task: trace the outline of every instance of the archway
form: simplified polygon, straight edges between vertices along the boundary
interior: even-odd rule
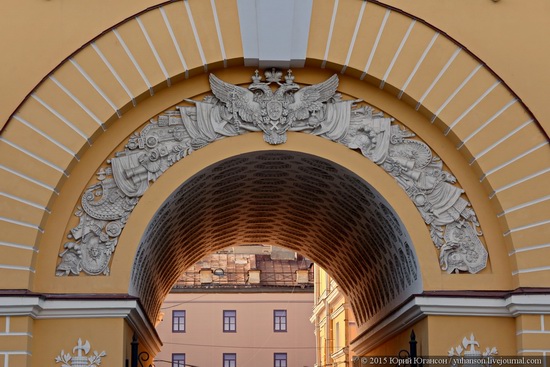
[[[309,85],[322,82],[335,71],[342,73],[340,89],[345,95],[363,99],[407,127],[426,143],[458,180],[480,221],[489,255],[488,267],[475,275],[442,273],[426,225],[412,204],[389,177],[378,180],[375,188],[387,199],[397,195],[391,206],[399,213],[415,213],[400,217],[413,237],[430,244],[424,252],[415,246],[423,277],[424,295],[415,299],[401,315],[410,322],[429,315],[472,316],[433,348],[440,353],[470,327],[477,330],[475,315],[486,315],[485,325],[503,324],[502,349],[510,353],[520,351],[513,335],[532,335],[545,339],[545,333],[532,332],[544,327],[544,297],[547,285],[548,185],[540,185],[548,178],[548,136],[543,117],[540,124],[518,96],[487,66],[442,30],[381,2],[335,2],[333,8],[317,1],[312,9],[318,32],[312,33],[304,53],[305,68],[295,72],[299,84]],[[239,20],[235,15],[237,3],[226,3],[227,13],[214,13],[209,3],[170,2],[133,15],[86,45],[47,76],[10,117],[2,131],[2,234],[2,286],[10,296],[32,301],[32,311],[9,308],[9,315],[23,318],[16,331],[27,338],[12,350],[30,356],[30,337],[46,338],[44,329],[55,322],[40,318],[55,318],[55,312],[35,311],[53,307],[58,314],[67,315],[67,311],[53,306],[55,298],[67,294],[76,302],[83,297],[102,298],[137,310],[139,302],[128,295],[133,252],[154,212],[138,208],[128,220],[133,232],[126,230],[120,238],[110,277],[70,277],[59,279],[53,276],[67,232],[77,224],[72,212],[102,165],[143,123],[181,102],[183,98],[194,98],[209,92],[206,69],[234,84],[246,84],[254,70],[242,68],[247,60],[238,40]],[[185,159],[203,168],[234,155],[266,150],[262,142],[239,136],[215,143],[218,148],[244,143],[247,149],[230,148],[217,156],[209,146]],[[292,136],[283,148],[321,157],[356,172],[366,159],[355,153],[362,161],[351,168],[337,156],[350,157],[341,151],[326,155],[331,143],[314,137],[297,136],[292,150]],[[521,306],[525,300],[509,291],[538,293],[534,322]],[[165,183],[179,171],[178,186],[184,174],[174,166],[151,188],[172,193],[177,187]],[[49,341],[31,354],[49,357],[76,342],[65,340],[62,348]],[[167,197],[151,190],[143,200],[156,209]],[[119,313],[119,336],[128,335],[131,328],[140,329],[135,317],[130,328]],[[197,29],[192,28],[193,16],[205,10],[209,21]],[[446,336],[444,322],[432,317],[428,329]],[[385,321],[364,332],[365,339],[381,331],[389,338]],[[187,30],[185,42],[171,35],[169,25]],[[544,351],[526,337],[521,350]],[[482,297],[481,306],[472,310],[461,303]],[[225,49],[201,49],[200,39]],[[85,317],[91,313],[74,311],[73,316]],[[188,49],[177,48],[189,40],[193,41]],[[94,329],[89,319],[83,329]],[[124,303],[128,298],[135,302],[131,307]],[[36,306],[46,299],[47,308]],[[69,321],[59,330],[72,328]],[[472,290],[490,291],[479,295]],[[122,342],[114,345],[123,351]],[[31,332],[36,320],[36,334]],[[369,173],[377,172],[372,164]],[[355,28],[348,26],[354,18]],[[94,318],[106,314],[98,311]]]
[[[413,294],[422,292],[420,269],[410,237],[404,225],[385,200],[369,185],[353,173],[326,160],[301,153],[278,150],[244,154],[227,159],[200,171],[175,190],[160,207],[144,232],[138,248],[132,271],[132,294],[138,295],[151,318],[156,319],[160,304],[181,272],[208,253],[229,246],[258,243],[286,247],[306,255],[331,273],[345,293],[349,295],[360,324],[372,323],[381,318]]]

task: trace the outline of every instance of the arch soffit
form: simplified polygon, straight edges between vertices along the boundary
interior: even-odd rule
[[[539,190],[528,190],[529,195],[513,195],[511,188],[528,185],[536,187],[539,180],[544,180],[549,170],[547,156],[547,138],[518,99],[476,59],[442,34],[408,17],[382,5],[369,3],[370,9],[380,20],[378,32],[368,32],[366,23],[359,18],[365,9],[341,6],[335,22],[346,13],[356,17],[358,26],[350,35],[328,35],[329,29],[310,35],[305,64],[312,67],[317,66],[339,70],[344,74],[367,82],[413,106],[454,142],[478,175],[501,216],[501,226],[509,241],[509,248],[513,251],[513,232],[519,232],[522,237],[533,228],[547,230],[549,220],[528,215],[514,216],[508,221],[508,212],[524,212],[533,205],[546,205]],[[146,32],[175,21],[180,27],[190,27],[192,8],[186,8],[188,20],[175,19],[183,4],[174,3],[153,9],[114,28],[75,54],[45,79],[13,115],[3,133],[3,148],[13,154],[2,173],[22,185],[7,187],[8,197],[24,209],[14,211],[14,217],[7,220],[8,226],[23,226],[28,234],[24,246],[35,248],[58,190],[80,157],[106,128],[113,129],[117,115],[128,114],[134,105],[139,104],[153,94],[190,76],[215,68],[242,64],[242,45],[226,42],[225,51],[201,49],[200,38],[205,44],[209,34],[220,34],[195,29],[187,34],[196,34],[195,43],[183,51],[176,45],[182,42],[165,30],[163,35]],[[211,20],[210,24],[229,37],[235,36],[235,23]],[[384,45],[394,47],[393,58],[390,64],[380,58]],[[162,56],[181,61],[186,56],[186,64],[161,67]],[[313,7],[313,20],[336,14],[322,10],[316,3]],[[536,164],[518,173],[514,166],[529,159]],[[347,45],[341,39],[356,39],[343,54],[336,44]],[[34,161],[28,167],[33,173],[12,164],[28,160]],[[412,44],[418,45],[427,40],[426,48],[409,46],[409,37],[419,37]],[[403,35],[399,41],[385,40],[384,34]],[[365,37],[367,33],[377,35],[368,48]],[[522,140],[523,133],[530,137],[529,145],[513,143]],[[47,170],[32,170],[37,164],[49,166]],[[537,238],[526,241],[528,245],[537,246]],[[494,126],[506,126],[495,135]],[[141,36],[130,42],[131,34]],[[136,60],[134,54],[149,58]],[[212,44],[223,44],[218,37]],[[45,145],[52,149],[36,149]],[[485,114],[482,125],[479,115]],[[32,143],[25,142],[30,135]],[[401,32],[389,32],[393,28]],[[447,80],[451,74],[456,78]],[[339,60],[345,54],[347,59]]]
[[[397,291],[397,297],[390,302],[393,307],[404,300],[404,295],[409,296],[412,288],[414,294],[420,292],[424,281],[431,285],[441,282],[442,275],[437,262],[437,253],[431,244],[431,240],[415,207],[395,181],[376,166],[359,155],[338,144],[327,144],[323,139],[300,133],[290,133],[286,144],[275,146],[270,146],[263,143],[258,134],[247,134],[213,143],[187,157],[176,164],[156,181],[140,200],[128,222],[118,244],[128,256],[113,256],[112,271],[111,275],[116,279],[124,279],[128,281],[120,287],[130,285],[130,292],[147,300],[146,309],[154,315],[170,286],[177,277],[173,271],[163,267],[164,262],[158,263],[159,251],[155,242],[159,236],[166,238],[164,232],[172,227],[179,227],[178,222],[184,222],[196,213],[180,214],[178,208],[186,205],[171,205],[172,198],[180,196],[187,186],[209,186],[208,191],[213,187],[204,181],[224,171],[224,162],[228,162],[237,167],[240,160],[259,155],[262,161],[264,155],[276,155],[279,151],[287,163],[290,155],[299,158],[303,156],[313,160],[324,160],[331,165],[338,166],[364,180],[367,187],[372,183],[372,188],[384,199],[388,198],[387,204],[403,222],[405,229],[405,237],[410,238],[415,253],[411,258],[413,262],[418,261],[420,277],[401,292]],[[374,266],[365,263],[361,272],[357,268],[362,261],[358,253],[350,254],[347,239],[341,238],[342,245],[319,245],[313,237],[304,232],[300,238],[292,236],[293,231],[279,230],[274,227],[273,232],[282,233],[282,243],[275,243],[264,230],[255,230],[253,236],[259,235],[267,238],[268,244],[281,245],[288,244],[293,249],[325,265],[339,283],[346,286],[357,285],[357,294],[350,295],[357,303],[364,302],[369,296],[361,286],[365,273],[372,273]],[[180,251],[191,254],[198,260],[217,248],[202,247],[195,250],[192,241],[180,241],[169,239],[174,247],[181,247]],[[223,238],[233,241],[235,237],[247,239],[247,229],[250,225],[245,223],[239,224],[232,220],[235,229],[230,231],[230,236],[221,234]],[[137,282],[133,279],[127,278],[131,275],[168,277],[172,280],[151,287],[151,282]],[[149,258],[155,257],[154,261],[144,266],[136,265],[134,254],[143,252]],[[155,229],[154,220],[160,211],[170,214],[163,221],[171,224],[167,226],[157,226],[160,230]],[[270,210],[270,223],[264,225],[272,226],[279,222],[278,213],[280,208],[277,203]],[[322,218],[328,221],[340,217],[335,211],[332,217],[323,213],[324,209],[318,209],[319,212],[311,213],[310,217]],[[330,228],[331,222],[322,227],[317,219],[306,226],[314,231]],[[192,263],[193,259],[180,257],[172,263],[170,259],[165,259],[175,268],[185,263]],[[223,196],[212,192],[205,201],[221,201]],[[211,222],[215,208],[208,207],[207,215],[203,215],[207,222]],[[214,240],[220,235],[216,233],[207,241],[209,246],[222,246]],[[333,259],[328,254],[338,247],[337,262],[329,263]],[[256,217],[250,213],[246,215],[246,208],[239,211],[241,219]],[[260,172],[249,173],[245,180],[257,178]],[[283,186],[293,186],[297,184],[291,173],[287,180],[292,184]],[[292,209],[287,215],[291,218],[298,218],[296,210]],[[329,198],[319,192],[318,204]],[[320,178],[319,183],[323,188],[331,183]],[[237,202],[233,204],[243,208],[250,205]],[[150,269],[158,269],[162,274],[154,274]],[[366,227],[358,226],[348,231],[353,233],[357,229]],[[414,243],[423,244],[429,243],[429,246],[414,246]],[[298,229],[305,219],[295,224]],[[236,215],[227,214],[229,220]],[[143,230],[153,228],[149,234]],[[211,170],[213,166],[217,167],[214,174]],[[200,228],[199,232],[211,233]],[[197,232],[196,237],[205,237]],[[208,177],[202,180],[196,176]],[[304,197],[302,203],[310,200]],[[364,315],[361,322],[367,321]],[[287,171],[296,170],[295,166]],[[242,187],[246,186],[241,178]],[[270,163],[282,163],[274,160]],[[233,171],[232,176],[239,175]],[[256,207],[250,211],[260,210]],[[336,200],[346,200],[340,197]],[[394,248],[394,244],[387,246]]]

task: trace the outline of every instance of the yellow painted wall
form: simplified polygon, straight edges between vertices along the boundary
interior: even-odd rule
[[[543,92],[550,84],[550,78],[545,62],[550,56],[550,46],[540,41],[540,34],[547,34],[549,26],[545,20],[550,10],[546,0],[531,0],[528,6],[522,2],[510,1],[491,2],[471,0],[458,2],[451,0],[425,0],[406,3],[396,0],[387,0],[383,2],[394,6],[442,29],[452,37],[462,43],[483,60],[517,91],[542,122],[547,121],[550,114]],[[65,0],[51,2],[36,2],[11,0],[2,2],[0,12],[5,20],[1,23],[0,30],[6,41],[2,47],[6,50],[1,77],[11,87],[2,91],[1,121],[5,120],[29,92],[46,74],[78,48],[108,28],[162,1],[144,0],[135,1],[125,0],[113,4],[107,0],[79,4]],[[328,13],[326,21],[330,22],[331,3],[327,3],[324,12]],[[523,42],[529,38],[536,42]],[[28,28],[29,22],[34,25],[32,29]],[[20,22],[23,17],[28,22]]]
[[[30,365],[32,359],[32,355],[26,351],[32,351],[34,334],[34,322],[29,316],[0,316],[0,366],[4,367],[9,366],[26,366]],[[17,351],[15,354],[11,351]]]
[[[518,349],[535,350],[544,350],[550,343],[550,316],[541,314],[540,315],[534,314],[522,315],[515,319],[516,327],[516,340]],[[529,354],[540,355],[540,353],[532,352]]]
[[[486,349],[496,347],[498,351],[498,355],[505,356],[517,355],[517,348],[515,336],[515,318],[492,317],[446,316],[435,316],[431,315],[402,331],[368,353],[372,356],[396,356],[400,350],[409,350],[410,331],[414,330],[416,336],[418,356],[448,356],[450,349],[460,346],[463,348],[463,338],[471,339],[472,333],[479,344],[474,350],[484,353]]]
[[[332,319],[332,338],[333,342],[332,347],[332,354],[338,351],[346,346],[346,321],[345,312],[339,313],[339,315]]]
[[[327,274],[325,271],[318,267],[316,267],[317,271],[318,271],[317,275],[318,275],[315,280],[317,288],[316,293],[317,297],[320,297],[327,292]]]
[[[46,363],[51,365],[55,365],[55,358],[60,355],[61,351],[75,356],[77,352],[73,353],[73,349],[77,344],[80,337],[83,345],[87,339],[90,344],[91,349],[88,355],[92,355],[95,350],[99,353],[106,351],[106,356],[102,358],[102,365],[124,365],[126,357],[124,354],[125,347],[122,342],[128,341],[124,338],[125,330],[125,321],[122,319],[76,319],[46,319],[34,321],[34,330],[33,339],[37,341],[33,346],[32,351],[32,362],[31,366],[42,366]]]
[[[409,350],[409,343],[411,336],[411,330],[415,332],[417,343],[417,351],[418,355],[435,355],[431,352],[429,339],[430,339],[428,319],[426,318],[405,329],[368,353],[369,356],[397,356],[401,350]]]
[[[74,61],[84,68],[119,107],[123,116],[118,120],[113,110],[77,72],[71,61],[56,71],[54,79],[69,86],[81,100],[85,100],[101,122],[105,122],[109,132],[104,134],[98,124],[72,102],[63,103],[68,98],[55,83],[53,79],[46,80],[29,100],[18,112],[18,118],[30,120],[76,153],[83,155],[81,162],[88,164],[87,156],[93,155],[92,164],[83,169],[72,172],[77,163],[76,159],[57,148],[15,118],[3,132],[3,137],[13,143],[27,146],[28,150],[44,151],[43,158],[72,173],[69,179],[48,170],[33,170],[18,153],[6,164],[22,170],[27,174],[38,175],[37,179],[57,189],[63,187],[63,191],[59,196],[32,185],[3,171],[5,188],[10,194],[45,206],[47,210],[42,210],[8,199],[3,202],[13,220],[31,223],[31,227],[5,222],[0,223],[8,241],[19,241],[30,247],[45,243],[63,243],[62,237],[75,219],[68,212],[74,210],[79,195],[86,186],[95,171],[109,155],[105,150],[99,153],[94,148],[106,141],[110,141],[102,149],[107,148],[109,153],[124,142],[130,132],[151,117],[179,101],[183,96],[192,97],[208,90],[204,74],[174,85],[168,90],[155,89],[155,95],[150,97],[143,86],[129,86],[140,105],[134,109],[121,88],[115,87],[105,67],[99,65],[97,52],[88,47],[74,57]],[[494,176],[479,183],[479,177],[489,169],[500,163],[500,154],[487,154],[471,167],[467,158],[482,151],[486,145],[492,143],[493,129],[483,129],[483,136],[471,140],[466,151],[449,150],[449,140],[466,138],[472,132],[473,126],[462,124],[446,138],[441,136],[441,127],[452,122],[459,111],[446,111],[445,121],[436,121],[434,125],[426,123],[426,111],[415,112],[412,108],[393,97],[391,90],[386,91],[356,79],[352,73],[342,77],[341,88],[347,95],[365,99],[374,106],[390,113],[430,145],[444,160],[466,190],[469,198],[474,205],[484,231],[484,238],[490,253],[490,267],[479,276],[480,284],[487,284],[486,276],[490,271],[492,280],[500,288],[510,289],[519,286],[543,286],[550,276],[548,272],[543,272],[534,277],[528,272],[523,275],[512,273],[508,253],[516,248],[540,244],[540,233],[547,233],[548,226],[537,227],[536,230],[522,229],[503,236],[507,228],[516,229],[546,220],[544,208],[533,212],[517,209],[510,216],[496,217],[501,210],[513,208],[546,195],[545,187],[538,184],[547,176],[543,175],[521,187],[505,190],[489,200],[487,196],[491,190],[502,188],[511,180],[520,180],[545,168],[548,149],[542,148],[535,155],[541,159],[531,159],[521,174],[513,175],[517,170],[506,171],[505,178]],[[49,259],[43,264],[33,251],[2,247],[4,258],[11,260],[7,273],[21,275],[9,277],[17,282],[5,287],[33,288],[35,265],[38,271],[52,266],[53,254],[44,256]],[[18,2],[11,5],[10,11],[20,6],[23,13],[30,17],[40,7],[42,18],[37,24],[42,25],[59,16],[58,11],[44,3],[35,9]],[[41,104],[40,99],[54,108],[63,109],[63,115],[73,121],[78,121],[78,127],[85,136],[89,136],[93,143],[91,148],[86,145],[85,139],[72,129],[62,124]],[[498,87],[494,99],[490,99],[476,115],[482,121],[486,118],[508,98],[507,89]],[[168,36],[160,31],[161,19],[158,8],[139,16],[149,30],[158,30],[158,34],[152,34],[152,38],[159,41]],[[357,15],[358,3],[348,0],[341,2],[336,22],[342,26],[336,32],[348,33],[342,14]],[[321,72],[316,66],[295,73],[303,83],[314,83],[322,80],[333,72]],[[217,74],[230,82],[243,83],[249,79],[250,70],[232,69],[216,70]],[[135,20],[119,26],[119,33],[124,36],[130,48],[135,38],[143,38]],[[432,280],[426,283],[427,288],[439,289],[443,288],[454,289],[464,282],[456,277],[450,277],[444,281]],[[417,5],[426,20],[442,18],[446,20],[444,13],[462,5],[449,2],[444,10],[429,12],[427,7]],[[116,38],[111,31],[96,41],[95,45],[105,52],[115,52]],[[500,4],[468,5],[479,11],[480,16],[487,16],[498,11],[511,11],[509,7]],[[409,18],[392,9],[387,25],[403,32]],[[196,3],[189,8],[197,15],[205,15],[204,23],[198,31],[206,35],[211,24],[209,10]],[[154,66],[150,54],[143,54],[143,64],[148,74],[155,75],[156,80],[150,79],[155,86],[160,86],[165,82],[157,80],[160,72]],[[511,265],[527,269],[530,265],[537,269],[541,264],[533,263],[523,255],[513,255]],[[456,74],[466,75],[472,66],[471,58],[457,59]],[[380,10],[380,4],[368,3],[366,7],[368,16],[378,19],[388,13]],[[441,56],[448,55],[452,41],[440,39],[435,47]],[[316,19],[331,14],[333,9],[316,4],[313,11]],[[313,56],[317,49],[325,49],[322,38],[316,41],[314,34],[308,52]],[[485,70],[475,92],[483,91],[492,76]],[[373,78],[385,69],[377,67],[387,60],[383,57],[373,59]],[[449,93],[458,80],[443,79],[440,87]],[[523,116],[526,112],[519,108],[510,119],[510,124],[524,122],[516,116]],[[183,9],[181,2],[164,6],[169,14]],[[77,19],[81,15],[71,5],[61,11]],[[95,290],[105,287],[109,292],[118,287],[116,282],[93,286]],[[416,93],[416,99],[426,85],[422,84],[415,87],[412,83],[410,99]],[[394,39],[384,33],[382,40],[386,48],[400,39]],[[79,29],[84,35],[93,28],[89,22],[82,22]],[[216,68],[216,51],[207,49],[206,55]],[[15,45],[9,45],[15,49],[9,55],[19,52],[35,52],[30,48],[20,49]],[[426,109],[438,106],[441,101],[428,99]],[[176,96],[170,103],[160,102],[160,94],[164,97],[169,95]],[[139,74],[125,76],[128,83],[139,81]],[[123,6],[109,14],[119,21]],[[531,135],[536,137],[538,145],[546,137],[532,130]],[[403,68],[413,66],[416,58],[411,54]],[[423,48],[414,46],[414,41],[421,45],[424,40],[411,38],[412,50]],[[423,25],[415,26],[414,30],[421,29],[429,33],[432,29]],[[465,99],[464,107],[468,107],[468,93],[456,97]],[[67,186],[69,180],[79,180],[72,189]],[[64,53],[58,49],[67,45],[56,45],[51,52]],[[428,96],[433,99],[442,94],[435,91]],[[61,31],[56,24],[51,30],[54,34]],[[37,143],[29,144],[27,136],[35,138]],[[67,200],[60,208],[54,201]],[[541,258],[538,251],[527,257]],[[361,37],[371,34],[360,28]],[[135,11],[135,3],[124,11]],[[4,145],[5,152],[10,152],[14,148]],[[228,13],[236,9],[226,4]],[[338,66],[337,56],[333,57],[334,66]],[[334,47],[342,47],[346,42],[339,42]],[[413,7],[405,9],[413,13],[417,10]],[[239,49],[239,45],[234,43],[232,50]],[[118,70],[131,70],[120,65]],[[122,60],[113,53],[113,60]],[[71,280],[67,280],[62,286],[70,285]],[[174,71],[171,75],[176,79],[178,72]],[[60,229],[70,220],[64,231]],[[527,36],[531,30],[522,30]],[[7,31],[12,33],[18,25]],[[111,135],[118,130],[124,133]],[[17,67],[23,68],[27,66],[23,63]],[[49,149],[37,149],[42,145]],[[124,127],[119,130],[118,126],[124,123]],[[101,136],[110,136],[102,141]],[[497,23],[499,18],[491,17]],[[171,51],[164,50],[167,56]],[[198,85],[201,89],[193,91]],[[13,267],[23,268],[15,271]],[[437,65],[437,57],[433,62]],[[525,13],[531,10],[523,9]],[[26,274],[23,269],[29,269]]]
[[[428,316],[429,340],[429,349],[431,355],[446,355],[450,348],[460,345],[465,337],[470,339],[472,333],[480,344],[479,348],[483,353],[487,347],[491,348],[496,347],[499,355],[506,356],[517,355],[517,347],[515,338],[513,337],[515,333],[515,322],[513,318],[493,317],[478,317],[460,316],[456,317],[446,316]]]
[[[540,37],[550,32],[550,4],[545,0],[515,1],[461,0],[384,1],[399,9],[386,10],[377,1],[366,4],[365,23],[359,26],[357,48],[349,47],[362,1],[340,0],[333,40],[327,43],[334,2],[316,1],[307,59],[309,67],[295,72],[299,83],[316,83],[347,66],[339,87],[348,96],[359,97],[396,118],[432,147],[465,189],[481,223],[490,257],[489,267],[477,276],[441,274],[433,248],[419,251],[426,290],[457,289],[513,289],[519,287],[549,287],[548,250],[539,246],[546,244],[550,232],[548,198],[550,106],[547,102],[550,78],[547,66],[550,55],[550,44]],[[185,80],[171,48],[158,48],[163,55],[171,54],[167,66],[174,83],[169,89],[134,18],[137,14],[161,46],[169,37],[159,26],[163,21],[158,9],[145,12],[160,1],[140,0],[77,2],[68,0],[34,1],[7,1],[0,3],[3,64],[0,74],[0,121],[2,141],[0,145],[0,184],[3,195],[0,199],[1,267],[0,288],[59,293],[126,293],[135,245],[152,212],[142,208],[132,217],[134,233],[126,233],[112,263],[118,267],[111,277],[89,277],[55,278],[54,271],[67,230],[75,224],[74,210],[83,192],[107,158],[122,147],[130,134],[151,118],[186,98],[204,94],[209,88],[200,56],[192,44],[185,48],[191,79]],[[219,52],[209,43],[205,43],[205,63],[227,82],[248,83],[252,69],[243,69],[235,1],[217,2],[231,68],[223,70]],[[53,359],[61,344],[71,348],[76,341],[72,330],[107,326],[107,321],[83,321],[77,328],[69,321],[37,320],[32,327],[34,340],[47,340],[39,346],[33,343],[32,364]],[[488,318],[475,324],[473,319],[458,325],[455,333],[429,347],[438,352],[471,325],[500,328],[511,335],[530,322],[528,317],[517,319]],[[126,19],[131,20],[117,29],[138,56],[152,83],[153,97],[128,59],[111,29]],[[376,84],[386,71],[390,56],[412,20],[403,11],[419,19],[383,90]],[[443,31],[401,100],[395,97],[436,30],[422,25],[423,21]],[[475,57],[462,50],[450,69],[415,112],[415,105],[446,60],[457,50],[452,38],[464,45]],[[189,1],[190,9],[200,22],[198,31],[204,38],[213,33],[212,13],[205,2]],[[99,36],[94,44],[112,61],[134,95],[136,106],[108,72],[89,42]],[[431,124],[430,116],[476,66],[477,58],[490,69],[482,69]],[[503,342],[503,352],[546,344],[545,333],[524,333],[514,342]],[[188,10],[182,2],[164,5],[180,37],[191,33],[187,17],[173,17]],[[384,32],[365,82],[359,80],[381,20],[388,13],[388,32]],[[115,104],[114,109],[77,70],[75,64],[82,66]],[[461,115],[500,78],[494,92],[461,120]],[[444,333],[447,320],[442,317],[428,320],[429,332]],[[58,82],[69,88],[94,113],[92,117],[61,89]],[[230,155],[214,153],[231,145],[228,141],[204,151],[217,160]],[[165,180],[147,198],[163,199],[162,191],[172,188]],[[208,160],[201,156],[194,163],[192,157],[180,167],[204,167]],[[297,145],[305,141],[320,152],[326,147],[308,138],[296,137]],[[483,125],[515,97],[519,98],[491,124]],[[249,149],[261,149],[247,137],[237,140]],[[90,343],[98,350],[109,341],[109,337]],[[16,364],[24,364],[29,356],[10,356]],[[17,336],[12,343],[31,344],[30,338]],[[329,70],[319,68],[327,50]],[[114,322],[119,338],[124,328],[121,320]],[[416,228],[418,238],[428,238],[421,225]],[[54,342],[47,330],[53,330],[60,337]],[[122,355],[108,355],[121,363]],[[63,119],[49,111],[48,106],[61,114]],[[33,154],[49,164],[38,163]],[[171,178],[185,170],[171,172]],[[351,51],[348,65],[344,56]],[[525,124],[533,115],[536,122]],[[72,128],[64,120],[76,123]]]

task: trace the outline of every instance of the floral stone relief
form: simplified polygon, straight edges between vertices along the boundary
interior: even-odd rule
[[[116,153],[107,161],[108,167],[97,171],[97,182],[86,189],[75,214],[80,221],[68,234],[69,241],[64,244],[56,271],[57,276],[86,274],[91,275],[109,275],[109,263],[120,235],[130,214],[149,186],[171,166],[193,152],[217,140],[250,132],[263,132],[264,142],[274,145],[285,144],[287,131],[302,132],[322,137],[356,150],[389,173],[405,191],[416,207],[429,228],[434,245],[438,250],[441,269],[450,273],[466,272],[477,273],[486,267],[488,254],[479,238],[482,234],[475,213],[453,175],[443,168],[443,163],[426,144],[413,138],[414,134],[400,127],[390,118],[357,100],[345,100],[337,93],[338,79],[336,75],[319,84],[303,87],[296,84],[291,70],[284,77],[282,72],[274,69],[265,73],[265,79],[256,71],[248,88],[229,84],[210,74],[210,83],[213,94],[206,97],[202,101],[188,100],[194,106],[179,106],[173,111],[167,111],[151,121],[140,131],[133,134],[123,150]]]

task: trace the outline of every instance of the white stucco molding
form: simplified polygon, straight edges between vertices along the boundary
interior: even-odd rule
[[[313,0],[237,0],[245,66],[256,66],[262,68],[276,67],[280,68],[303,67],[305,62],[309,34]]]
[[[131,298],[107,298],[103,299],[93,298],[74,298],[70,299],[60,298],[47,298],[42,295],[11,295],[5,296],[0,294],[0,316],[28,316],[34,319],[54,319],[81,318],[85,319],[96,318],[124,318],[133,329],[140,340],[151,350],[159,352],[161,348],[162,343],[154,327],[149,321],[137,299]]]
[[[373,326],[360,332],[359,336],[352,341],[352,350],[358,355],[364,355],[398,333],[408,328],[425,317],[430,315],[449,316],[513,317],[527,314],[550,314],[550,294],[507,294],[498,296],[471,296],[467,295],[457,296],[416,295],[410,299],[389,316]]]

